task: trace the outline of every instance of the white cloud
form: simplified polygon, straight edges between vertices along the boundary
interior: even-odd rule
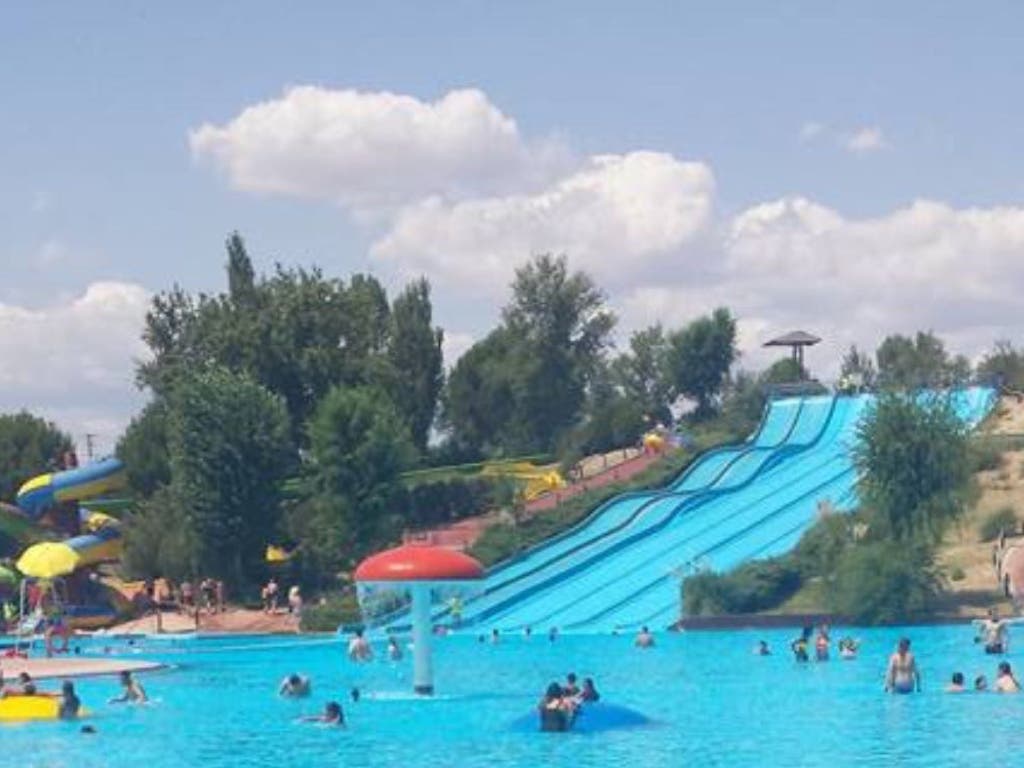
[[[579,170],[538,193],[484,198],[450,204],[435,197],[401,211],[389,233],[371,247],[374,257],[396,264],[403,273],[430,275],[433,279],[503,294],[514,268],[537,253],[569,253],[575,266],[585,268],[610,286],[635,279],[652,263],[674,253],[703,234],[711,219],[714,179],[707,165],[681,162],[666,154],[647,152],[593,157]]]
[[[877,127],[863,127],[842,138],[842,144],[847,151],[858,154],[864,154],[886,149],[890,146],[881,129]]]
[[[0,303],[0,410],[7,412],[24,408],[57,421],[60,426],[72,432],[83,448],[85,432],[98,433],[100,450],[110,450],[120,431],[143,401],[133,386],[135,361],[146,353],[140,335],[149,299],[149,293],[139,285],[117,282],[97,282],[88,286],[84,294],[39,309]]]
[[[498,193],[544,182],[566,159],[555,142],[525,143],[514,120],[503,114],[479,89],[452,90],[433,103],[389,92],[364,92],[303,86],[287,89],[281,97],[250,106],[225,125],[204,124],[190,133],[189,141],[194,157],[211,159],[239,190],[327,200],[355,209],[388,208],[436,195],[452,198]]]
[[[820,136],[826,127],[821,123],[816,121],[806,121],[801,126],[799,132],[799,138],[801,142],[808,142],[813,140]]]

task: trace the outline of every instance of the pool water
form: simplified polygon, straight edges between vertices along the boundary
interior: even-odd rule
[[[79,734],[80,723],[35,723],[0,727],[0,740],[8,765],[29,766],[275,766],[511,766],[564,765],[713,766],[962,765],[1021,765],[1024,759],[1024,696],[981,694],[946,695],[941,691],[953,671],[993,678],[998,658],[983,656],[967,626],[852,631],[864,643],[858,660],[796,664],[786,650],[795,631],[701,632],[658,636],[658,647],[641,651],[625,636],[565,636],[552,643],[545,637],[506,637],[496,646],[463,635],[437,639],[435,655],[436,698],[411,697],[411,653],[397,664],[381,659],[360,666],[347,660],[340,642],[242,638],[221,638],[171,644],[104,640],[85,648],[86,653],[107,651],[172,663],[175,668],[140,676],[154,702],[146,707],[104,704],[118,690],[114,679],[86,679],[76,683],[97,734]],[[533,707],[547,682],[563,679],[567,671],[594,678],[605,700],[642,711],[657,723],[641,729],[589,734],[516,733],[508,725]],[[924,676],[924,694],[888,697],[880,690],[887,656],[903,632],[910,636]],[[343,702],[349,727],[343,730],[295,722],[299,715],[317,713],[329,697]],[[275,695],[278,682],[292,670],[313,676],[314,695],[308,700],[282,700]],[[776,655],[757,658],[751,649],[763,637]],[[347,698],[354,685],[364,694],[357,704]]]

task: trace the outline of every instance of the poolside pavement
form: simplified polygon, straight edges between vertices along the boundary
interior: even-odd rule
[[[143,672],[164,668],[163,664],[141,660],[53,657],[55,658],[2,658],[0,665],[5,679],[13,679],[22,672],[26,672],[34,679],[71,678],[78,677],[116,675],[124,671],[135,672]]]

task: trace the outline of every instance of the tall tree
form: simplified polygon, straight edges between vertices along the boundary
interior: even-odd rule
[[[669,336],[668,367],[675,393],[689,398],[696,402],[695,418],[706,418],[714,413],[716,399],[725,384],[730,367],[737,357],[736,340],[736,321],[727,308],[717,308],[709,315],[701,317]]]
[[[519,372],[520,405],[518,416],[527,427],[531,444],[538,449],[549,450],[554,447],[559,435],[573,424],[581,412],[587,386],[602,359],[615,323],[615,315],[605,306],[605,297],[588,275],[582,272],[570,273],[565,256],[540,255],[516,271],[511,300],[503,311],[504,324],[516,341],[516,368]]]
[[[169,405],[167,431],[173,494],[180,504],[194,544],[191,564],[194,573],[218,575],[237,584],[252,580],[260,574],[265,547],[272,539],[278,526],[280,485],[288,472],[294,468],[295,457],[289,449],[287,412],[282,401],[250,378],[216,367],[183,377],[176,386]]]
[[[861,350],[855,345],[851,345],[841,361],[840,376],[858,386],[870,387],[874,385],[876,374],[875,366],[869,354]]]
[[[992,350],[985,355],[978,367],[978,373],[984,376],[995,377],[1006,385],[1016,389],[1024,388],[1024,355],[1008,340],[997,340]]]
[[[55,467],[62,454],[72,448],[71,438],[50,422],[23,411],[11,414],[0,414],[0,500],[13,502],[16,493],[21,484],[32,477]]]
[[[402,517],[396,503],[400,486],[399,474],[409,466],[416,452],[403,419],[389,399],[379,390],[367,388],[335,388],[324,397],[309,425],[311,461],[307,469],[305,500],[289,514],[289,533],[299,542],[305,557],[322,573],[334,571],[366,553],[391,541],[400,531]]]
[[[150,403],[132,420],[117,446],[117,455],[126,465],[129,487],[142,497],[148,497],[170,483],[171,475],[167,441],[167,405],[165,399],[157,399]]]
[[[652,421],[671,423],[670,411],[672,384],[668,374],[668,343],[662,326],[657,324],[632,333],[629,343],[629,350],[619,356],[613,363],[614,378],[627,398],[636,404]]]
[[[438,399],[443,383],[442,329],[433,327],[429,283],[423,278],[408,285],[394,301],[391,310],[391,329],[387,357],[395,373],[392,397],[409,426],[414,443],[420,451],[425,451],[437,408]]]
[[[951,372],[949,357],[942,340],[930,332],[919,332],[912,338],[897,334],[886,337],[876,351],[879,384],[889,388],[913,388],[939,385],[946,380]]]
[[[226,243],[228,258],[227,268],[229,296],[235,304],[246,304],[253,300],[255,293],[255,272],[241,235],[236,231],[231,234]]]

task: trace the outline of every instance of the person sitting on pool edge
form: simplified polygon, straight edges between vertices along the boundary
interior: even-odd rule
[[[652,648],[655,644],[655,640],[653,635],[645,624],[635,638],[634,645],[639,648]]]
[[[129,671],[122,671],[119,676],[122,689],[121,695],[110,699],[108,703],[119,703],[123,702],[140,703],[145,703],[148,699],[147,695],[141,684],[137,682]]]
[[[952,674],[951,683],[947,686],[946,691],[948,693],[960,693],[965,691],[963,674],[959,672],[956,672]]]
[[[300,719],[303,722],[312,722],[345,727],[345,722],[343,709],[339,703],[335,701],[330,701],[326,703],[324,711],[321,715],[306,716]]]
[[[279,695],[292,698],[308,697],[311,693],[311,682],[308,677],[292,673],[282,681],[279,687]]]
[[[69,680],[65,680],[62,687],[58,712],[58,717],[63,720],[77,719],[81,707],[81,703],[75,691],[73,683]]]
[[[1013,674],[1010,664],[1004,661],[998,665],[997,677],[994,686],[994,690],[999,693],[1019,693],[1021,689],[1020,685]]]
[[[552,682],[547,688],[545,694],[537,706],[540,718],[540,730],[544,732],[564,732],[570,730],[575,714],[576,708],[573,701],[564,697],[561,686],[556,682]]]
[[[910,651],[910,640],[904,637],[899,640],[896,652],[891,655],[887,671],[885,688],[887,692],[904,694],[916,691],[921,692],[920,676],[915,657]]]

